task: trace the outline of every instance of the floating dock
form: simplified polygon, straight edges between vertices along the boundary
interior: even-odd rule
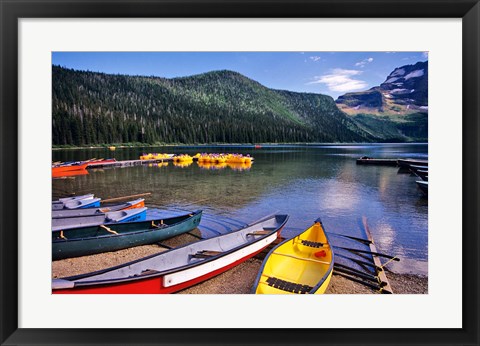
[[[380,165],[393,166],[397,166],[398,164],[397,159],[384,159],[366,158],[360,158],[356,160],[357,164],[370,165]]]
[[[173,161],[173,158],[163,158],[165,159],[160,159],[142,160],[138,159],[134,160],[127,160],[111,162],[99,163],[97,163],[93,166],[87,166],[87,169],[101,168],[114,167],[126,167],[144,165],[152,164],[156,164],[164,162]]]

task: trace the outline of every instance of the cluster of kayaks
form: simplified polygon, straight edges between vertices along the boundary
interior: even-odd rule
[[[246,163],[250,164],[253,162],[254,158],[249,155],[236,154],[212,153],[198,153],[194,156],[199,162],[206,163]]]
[[[219,170],[224,169],[228,167],[236,171],[243,171],[248,170],[252,167],[252,163],[251,162],[247,163],[231,163],[233,162],[226,163],[222,163],[202,162],[197,162],[198,166],[202,169],[211,170]]]
[[[186,162],[184,163],[193,162],[193,157],[187,154],[182,154],[180,155],[176,155],[173,157],[173,161],[179,163]]]
[[[175,154],[161,153],[151,153],[145,154],[145,153],[139,157],[141,161],[142,160],[158,160],[169,159],[173,157],[174,155]]]
[[[198,241],[113,267],[89,273],[52,280],[52,292],[56,294],[83,293],[106,294],[152,294],[173,293],[204,281],[230,269],[263,251],[279,238],[282,230],[288,220],[288,215],[277,214],[227,233]],[[333,271],[334,254],[322,224],[319,218],[304,232],[284,241],[272,249],[265,258],[254,284],[252,293],[261,294],[323,294],[328,287]],[[196,211],[188,214],[158,220],[124,221],[105,223],[97,225],[52,230],[53,260],[111,251],[141,245],[154,243],[192,230],[198,226],[201,219],[202,211]],[[91,217],[86,215],[106,215],[110,212],[99,208],[81,209],[74,217]],[[71,216],[57,212],[51,219],[66,217]],[[115,211],[120,206],[111,206]],[[72,213],[65,209],[62,213]]]

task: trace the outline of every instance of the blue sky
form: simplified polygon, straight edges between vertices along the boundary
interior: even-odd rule
[[[335,98],[348,92],[366,90],[385,81],[387,75],[397,67],[428,60],[428,54],[424,52],[52,52],[52,64],[75,69],[116,74],[155,76],[169,78],[187,76],[215,70],[229,69],[238,72],[270,88],[302,92],[311,92],[329,95]]]

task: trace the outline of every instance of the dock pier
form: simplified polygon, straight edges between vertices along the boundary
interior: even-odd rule
[[[163,159],[158,159],[142,160],[138,159],[134,160],[127,160],[111,162],[99,163],[97,163],[93,166],[87,166],[87,169],[98,168],[120,167],[127,167],[145,165],[152,164],[156,164],[164,162],[173,161],[173,158],[165,158]]]

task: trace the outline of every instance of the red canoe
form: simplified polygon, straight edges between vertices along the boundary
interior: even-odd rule
[[[266,219],[240,229],[214,237],[202,240],[117,266],[94,272],[80,275],[52,280],[52,293],[57,294],[163,294],[176,292],[194,285],[213,277],[234,267],[259,253],[276,240],[288,219],[288,215],[275,215]]]
[[[86,169],[86,167],[90,164],[87,162],[81,162],[77,163],[71,164],[66,165],[52,166],[52,174],[54,175],[58,175],[61,173],[76,171],[82,171]]]

